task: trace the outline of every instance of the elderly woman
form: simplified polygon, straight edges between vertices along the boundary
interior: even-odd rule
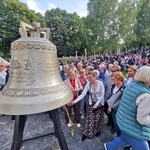
[[[92,71],[91,70],[88,74],[88,76],[89,82],[86,84],[84,89],[81,95],[71,103],[73,105],[77,103],[81,100],[82,100],[84,96],[88,93],[89,93],[88,106],[86,121],[85,126],[83,132],[82,140],[83,142],[86,138],[87,137],[99,136],[102,130],[104,119],[103,104],[104,106],[104,86],[102,82],[97,80],[96,78],[97,78],[96,74]]]
[[[116,113],[119,105],[123,90],[125,88],[124,81],[124,77],[122,73],[123,72],[118,71],[116,72],[114,72],[112,76],[112,80],[114,84],[112,86],[111,92],[111,96],[108,100],[107,102],[109,107],[108,108],[108,112],[111,113],[113,121],[113,124],[111,125],[114,125],[116,133],[117,133],[117,136],[120,136],[120,131],[116,122]],[[112,127],[113,129],[113,126]]]
[[[73,96],[73,100],[75,100],[78,96],[80,91],[84,89],[83,88],[78,78],[76,78],[76,74],[75,70],[71,69],[68,72],[68,78],[69,79],[65,80],[65,82],[72,90]],[[76,103],[73,107],[74,114],[75,120],[75,124],[76,122],[77,127],[81,127],[80,122],[80,117],[81,119],[80,112],[80,102]],[[69,121],[69,119],[66,111],[65,113],[65,117],[68,128],[69,127],[73,126],[72,125]],[[66,105],[66,107],[70,117],[71,117],[72,107],[73,106]]]
[[[96,79],[100,81],[104,82],[103,79],[99,78],[100,74],[101,73],[97,70],[93,70],[93,71],[96,75]]]
[[[149,147],[147,141],[150,140],[150,87],[149,89],[150,83],[150,68],[149,66],[145,66],[138,69],[138,70],[134,77],[135,81],[131,83],[125,88],[116,116],[117,123],[121,131],[121,136],[117,138],[110,142],[104,144],[105,149],[108,150],[116,150],[121,147],[130,146],[131,146],[133,150],[149,150]]]
[[[111,69],[113,65],[114,64],[110,64],[109,63],[108,68],[105,73],[105,77],[111,75]]]
[[[60,72],[61,77],[63,81],[67,79],[68,78],[67,73],[68,75],[68,69],[69,69],[68,65],[63,65],[62,70]]]

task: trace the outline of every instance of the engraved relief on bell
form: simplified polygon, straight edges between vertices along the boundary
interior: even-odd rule
[[[11,68],[10,77],[7,84],[4,88],[0,94],[0,113],[12,115],[18,115],[38,113],[47,111],[58,108],[64,105],[69,102],[72,98],[72,93],[70,89],[62,80],[60,76],[59,70],[59,66],[57,56],[57,50],[55,45],[49,41],[49,32],[50,34],[49,28],[41,28],[39,23],[34,22],[33,26],[27,24],[21,21],[19,31],[21,38],[11,43]],[[30,32],[30,36],[28,36],[27,32]]]

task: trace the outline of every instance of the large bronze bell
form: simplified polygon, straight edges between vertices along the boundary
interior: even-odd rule
[[[40,28],[40,24],[36,23],[32,26],[22,22],[19,30],[21,37],[17,40],[11,43],[11,68],[9,81],[0,94],[0,113],[4,114],[13,115],[21,115],[38,113],[48,111],[62,106],[69,102],[72,98],[72,94],[71,90],[62,80],[60,76],[59,70],[59,66],[57,58],[57,51],[56,46],[49,41],[49,28]]]

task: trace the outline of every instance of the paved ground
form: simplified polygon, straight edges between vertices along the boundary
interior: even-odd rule
[[[73,127],[68,128],[65,123],[64,116],[64,114],[60,112],[60,115],[62,127],[69,149],[70,150],[104,150],[103,145],[106,142],[112,140],[115,136],[110,133],[110,127],[106,127],[106,117],[105,120],[105,124],[103,128],[103,130],[100,136],[87,139],[83,142],[81,140],[82,131],[82,127],[78,128],[75,125],[74,130],[75,132],[73,137],[71,136],[71,132],[73,128]],[[25,128],[24,135],[24,139],[48,133],[53,132],[53,123],[46,114],[42,113],[40,114],[34,115],[30,115],[28,116]],[[0,119],[0,150],[10,150],[11,145],[12,141],[14,122],[12,121],[10,116],[1,116]],[[24,142],[21,148],[21,150],[60,150],[60,148],[57,140],[54,135],[50,136],[30,141]],[[84,125],[84,121],[82,119],[82,126],[83,126]]]

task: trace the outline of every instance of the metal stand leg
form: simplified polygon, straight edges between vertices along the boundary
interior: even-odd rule
[[[27,117],[27,115],[17,116],[15,116],[15,125],[14,130],[13,141],[11,146],[11,150],[20,150],[21,146],[24,141],[27,141],[43,137],[50,135],[55,134],[56,138],[57,137],[61,150],[69,150],[66,142],[65,139],[63,132],[62,132],[60,120],[59,116],[58,109],[54,109],[56,110],[52,110],[46,113],[48,113],[50,117],[50,118],[53,122],[54,124],[54,128],[55,132],[53,133],[51,133],[40,136],[28,139],[23,140],[23,134],[26,121]]]
[[[54,109],[56,110],[51,110],[49,113],[49,115],[52,120],[54,124],[54,126],[55,134],[57,138],[60,145],[61,150],[69,150],[65,139],[64,135],[62,131],[60,120],[59,116],[58,109]]]
[[[21,115],[23,116],[15,116],[15,125],[14,130],[13,141],[11,146],[11,150],[19,150],[23,142],[23,133],[24,129],[27,116],[25,115]]]

